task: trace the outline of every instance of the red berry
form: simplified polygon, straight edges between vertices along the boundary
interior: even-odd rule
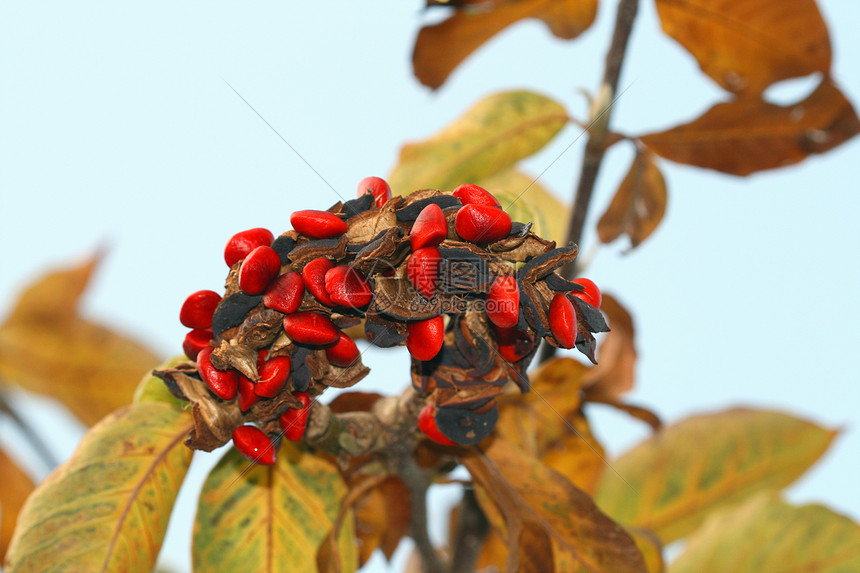
[[[291,365],[291,359],[287,356],[280,356],[265,361],[259,369],[259,379],[254,388],[254,391],[258,396],[270,398],[275,397],[285,385],[290,375]]]
[[[262,302],[267,307],[288,314],[295,312],[301,304],[305,288],[304,282],[300,274],[293,271],[289,271],[280,276],[269,285],[263,297]]]
[[[470,184],[464,184],[457,187],[451,194],[458,198],[463,205],[475,204],[484,206],[501,208],[500,204],[496,198],[484,189],[476,185]]]
[[[586,278],[578,278],[571,281],[584,287],[584,290],[578,291],[571,291],[569,294],[578,298],[588,303],[597,308],[600,308],[602,301],[602,295],[600,290],[594,282]]]
[[[310,293],[321,302],[328,306],[333,306],[334,304],[326,290],[325,285],[325,276],[328,270],[332,269],[334,265],[332,261],[324,257],[319,257],[306,264],[301,274],[305,286]]]
[[[186,334],[183,344],[183,350],[186,356],[192,361],[196,361],[199,352],[205,348],[209,347],[209,341],[215,337],[211,329],[195,329]]]
[[[259,295],[266,291],[267,287],[278,274],[280,270],[280,256],[269,246],[260,246],[249,253],[242,263],[239,272],[238,282],[241,290],[250,295]]]
[[[314,210],[301,210],[293,213],[290,218],[291,223],[294,229],[300,233],[312,238],[321,239],[336,237],[345,233],[347,229],[347,225],[341,218],[334,214],[326,211]]]
[[[512,327],[517,324],[519,316],[519,303],[520,297],[519,288],[515,277],[511,275],[503,275],[496,278],[489,289],[486,301],[486,311],[491,322],[498,327]]]
[[[435,406],[427,403],[420,413],[418,419],[418,427],[425,436],[431,440],[441,445],[450,446],[456,446],[457,444],[442,434],[436,424],[435,415],[436,410]]]
[[[302,311],[286,316],[283,321],[284,329],[288,337],[297,343],[323,346],[335,343],[339,339],[340,331],[328,317],[318,313],[309,311]]]
[[[259,396],[255,392],[255,383],[245,376],[240,374],[238,389],[238,397],[237,401],[241,411],[246,412],[259,400]]]
[[[274,240],[274,236],[269,230],[262,228],[254,228],[236,234],[229,240],[225,248],[224,255],[227,264],[230,268],[237,262],[247,256],[251,251],[260,246],[271,246]]]
[[[431,203],[426,206],[419,214],[412,227],[409,236],[412,249],[414,251],[426,246],[437,246],[447,237],[448,229],[448,224],[445,216],[439,205]]]
[[[549,308],[549,319],[550,329],[554,337],[561,347],[570,349],[574,347],[577,333],[577,318],[574,306],[564,293],[557,293],[554,297]]]
[[[532,333],[519,330],[515,328],[502,328],[496,327],[495,329],[499,354],[507,361],[512,363],[520,360],[533,350],[534,344],[534,336]]]
[[[375,204],[377,208],[381,207],[390,199],[392,195],[390,187],[386,181],[378,177],[369,177],[362,179],[358,186],[357,197],[360,197],[369,192],[376,198]]]
[[[226,371],[219,370],[211,363],[210,356],[213,350],[210,346],[201,350],[197,357],[198,372],[203,380],[214,394],[224,400],[232,400],[236,395],[238,389],[239,379],[239,374],[236,370],[230,369]]]
[[[303,407],[296,409],[287,409],[280,417],[280,423],[284,431],[284,436],[291,441],[299,441],[303,436],[306,428],[311,406],[311,401],[308,392],[293,392],[293,395],[301,401]]]
[[[412,356],[417,360],[428,361],[434,358],[440,352],[444,338],[444,323],[442,314],[429,319],[407,322],[407,348]]]
[[[334,305],[355,308],[365,307],[371,302],[373,294],[370,284],[361,272],[346,265],[339,265],[328,270],[324,276],[325,289]]]
[[[356,344],[349,336],[341,331],[338,341],[332,346],[326,348],[325,351],[328,361],[333,365],[346,368],[355,363],[358,359],[360,354]]]
[[[434,246],[421,248],[413,252],[407,263],[407,277],[414,287],[424,298],[429,299],[433,297],[437,288],[441,259],[441,255],[439,249]]]
[[[233,432],[232,437],[234,445],[239,452],[247,459],[252,462],[264,465],[274,465],[276,462],[276,457],[277,453],[271,440],[259,428],[249,425],[244,425],[236,428]]]
[[[217,293],[210,290],[200,290],[189,295],[181,307],[179,317],[182,324],[188,328],[197,329],[207,329],[211,328],[212,318],[217,307],[221,300],[221,296]]]
[[[491,243],[507,237],[511,231],[512,223],[510,216],[504,211],[494,207],[476,204],[468,204],[459,210],[455,219],[455,230],[460,237],[467,241],[475,243]]]

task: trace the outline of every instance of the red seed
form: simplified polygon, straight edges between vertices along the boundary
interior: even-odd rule
[[[383,206],[392,196],[390,187],[386,181],[378,177],[369,177],[362,179],[358,186],[357,197],[360,197],[369,192],[372,193],[376,200],[374,205],[378,208]]]
[[[435,246],[419,248],[412,254],[407,263],[407,277],[414,287],[424,298],[429,299],[433,297],[437,288],[441,259],[441,255],[439,249]]]
[[[179,317],[182,324],[188,328],[197,329],[207,329],[211,328],[212,318],[217,307],[221,300],[221,296],[216,292],[209,290],[200,290],[189,295],[181,307]]]
[[[318,313],[309,311],[303,311],[286,316],[283,322],[285,331],[288,337],[297,343],[322,346],[333,344],[338,340],[340,331],[328,317]]]
[[[183,350],[186,356],[192,361],[196,361],[199,352],[205,348],[209,347],[209,341],[215,337],[211,329],[195,329],[186,334],[183,344]]]
[[[407,348],[412,356],[417,360],[428,361],[434,358],[440,352],[444,338],[444,323],[442,314],[429,319],[407,322]]]
[[[519,330],[515,328],[502,328],[496,327],[495,329],[499,354],[507,361],[512,363],[520,360],[528,354],[534,347],[534,336],[532,333]]]
[[[360,354],[356,344],[349,336],[341,331],[338,341],[332,346],[326,348],[325,351],[328,361],[333,365],[345,368],[350,366],[358,360]]]
[[[436,423],[435,417],[436,407],[432,404],[427,404],[420,413],[418,419],[418,427],[425,436],[431,440],[441,445],[450,446],[456,446],[457,444],[442,434]]]
[[[255,392],[254,388],[255,386],[254,382],[249,379],[245,376],[240,374],[238,389],[238,397],[237,401],[241,411],[246,412],[259,400],[259,396]]]
[[[302,277],[298,272],[290,271],[281,275],[270,284],[265,292],[262,301],[266,307],[288,314],[295,312],[301,304],[304,293],[305,287]]]
[[[291,359],[287,356],[280,356],[265,361],[259,369],[259,379],[254,387],[254,391],[258,396],[270,398],[275,397],[281,390],[285,386],[290,374],[291,366]]]
[[[574,347],[577,333],[577,318],[575,309],[573,305],[564,293],[557,293],[554,297],[549,308],[549,319],[550,329],[554,337],[561,347],[570,349]]]
[[[467,241],[475,243],[491,243],[507,237],[511,231],[512,223],[510,216],[504,211],[494,207],[476,204],[469,204],[459,210],[455,219],[455,230],[460,237]]]
[[[280,256],[269,246],[260,246],[249,253],[242,263],[239,272],[238,283],[241,290],[250,295],[262,294],[280,271]]]
[[[310,293],[321,302],[328,306],[333,306],[334,304],[326,290],[325,285],[325,276],[328,271],[334,267],[333,262],[325,257],[319,257],[306,264],[301,274],[305,286]]]
[[[517,324],[519,316],[519,303],[520,297],[519,288],[515,277],[511,275],[502,275],[495,279],[489,290],[486,301],[486,308],[489,319],[495,325],[499,327],[512,327]]]
[[[236,428],[233,432],[232,437],[234,445],[239,452],[247,459],[252,462],[264,465],[274,465],[276,462],[277,453],[271,440],[259,428],[249,425],[244,425]]]
[[[224,253],[225,261],[230,268],[237,262],[246,257],[251,251],[260,246],[271,246],[274,240],[273,234],[268,230],[264,228],[254,228],[235,234],[227,243]]]
[[[230,369],[226,371],[222,371],[218,369],[211,363],[210,356],[213,350],[210,346],[201,350],[197,357],[198,372],[203,380],[214,394],[224,400],[232,400],[236,395],[238,389],[239,379],[239,374],[236,370]]]
[[[367,306],[372,300],[373,292],[369,283],[361,272],[346,265],[339,265],[328,270],[325,275],[325,290],[335,305],[353,308],[359,308]]]
[[[426,246],[437,246],[447,237],[448,229],[448,224],[442,209],[436,204],[430,203],[419,214],[412,227],[409,236],[412,249],[414,251]]]
[[[578,298],[588,303],[597,308],[600,308],[602,301],[602,295],[600,290],[594,282],[586,278],[578,278],[571,281],[584,287],[584,290],[578,291],[571,291],[569,294]]]
[[[266,350],[258,350],[257,366],[258,370],[262,367],[262,365],[268,357],[268,351]]]
[[[457,187],[451,194],[458,198],[463,205],[473,204],[501,208],[500,204],[496,198],[484,189],[476,185],[470,184],[464,184]]]
[[[280,423],[284,431],[284,436],[291,441],[298,441],[303,437],[307,424],[310,411],[311,401],[308,392],[293,392],[293,395],[301,401],[303,407],[296,409],[287,409],[280,417]]]
[[[341,235],[347,231],[347,224],[338,216],[326,211],[314,210],[301,210],[293,213],[290,218],[291,224],[296,231],[309,237],[319,239],[331,238]]]

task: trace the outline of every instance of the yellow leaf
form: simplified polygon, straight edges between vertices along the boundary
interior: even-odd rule
[[[56,398],[65,405],[86,424],[92,424],[119,407],[130,403],[141,373],[150,369],[160,361],[152,352],[138,343],[111,330],[80,317],[75,308],[97,262],[95,258],[80,266],[50,273],[29,287],[21,297],[12,314],[0,328],[0,373],[4,380],[17,384],[30,391]]]
[[[532,230],[541,237],[563,244],[566,234],[570,208],[549,192],[533,177],[511,168],[479,181],[476,184],[490,191],[499,201],[502,207],[511,216],[512,220],[533,224]]]
[[[34,484],[30,478],[4,451],[0,450],[0,516],[2,520],[0,524],[0,560],[5,553],[12,536],[18,514],[26,498],[34,488]]]
[[[195,572],[216,571],[269,572],[286,570],[300,572],[317,570],[317,551],[331,530],[347,488],[336,467],[326,459],[303,450],[285,441],[280,448],[277,463],[273,466],[254,465],[233,449],[228,452],[207,478],[202,491],[195,525],[193,544],[193,561]],[[343,573],[357,569],[357,554],[352,519],[345,519],[338,542]]]
[[[490,95],[479,102],[453,123],[428,140],[403,146],[398,164],[389,176],[389,182],[394,194],[406,194],[418,189],[430,188],[450,190],[463,183],[473,183],[490,176],[533,154],[546,145],[565,125],[568,119],[566,112],[560,104],[542,95],[526,91],[512,91]]]
[[[143,376],[134,392],[133,403],[152,402],[162,402],[170,404],[179,408],[184,409],[189,406],[189,402],[175,397],[169,391],[163,380],[154,376],[151,370]],[[154,370],[164,370],[172,368],[181,363],[189,360],[184,356],[179,356],[168,360],[157,366]]]
[[[685,551],[669,569],[669,573],[696,573],[703,571],[718,573],[782,573],[790,571],[817,573],[847,573],[860,571],[860,526],[845,516],[840,515],[821,505],[792,506],[783,502],[774,493],[760,493],[740,506],[715,515],[690,537]]]
[[[581,403],[580,390],[588,368],[572,358],[555,358],[541,365],[539,369],[530,375],[531,391],[525,394],[517,394],[505,395],[499,398],[499,420],[494,430],[495,434],[518,447],[531,456],[540,458],[550,449],[551,445],[572,434],[567,421],[579,413]]]
[[[601,242],[609,243],[626,233],[630,239],[632,248],[638,246],[655,230],[662,220],[667,205],[667,193],[666,184],[652,153],[641,150],[636,154],[633,164],[615,194],[610,205],[598,221],[597,230]]]
[[[768,169],[772,169],[800,162],[811,154],[825,153],[860,133],[860,122],[852,105],[830,80],[824,80],[816,90],[804,100],[792,106],[778,106],[753,98],[747,98],[716,105],[692,122],[658,133],[642,136],[641,140],[650,150],[669,160],[741,176]]]
[[[449,18],[440,23],[425,27],[419,32],[413,54],[414,73],[421,83],[432,88],[440,87],[452,71],[473,52],[497,33],[514,23],[525,18],[537,18],[543,20],[557,38],[574,39],[591,25],[597,13],[597,0],[529,0],[497,1],[483,2],[482,10],[458,10]]]
[[[631,537],[618,525],[598,510],[589,496],[578,489],[561,475],[501,439],[494,439],[460,459],[476,482],[477,498],[494,528],[503,533],[511,553],[508,557],[508,570],[548,573],[555,572],[603,571],[617,573],[647,571],[643,558]],[[499,522],[499,515],[503,516],[504,523]]]
[[[174,501],[190,463],[192,452],[182,443],[192,427],[191,416],[169,405],[158,403],[145,403],[124,408],[107,417],[88,432],[71,458],[51,474],[31,495],[23,508],[6,559],[5,571],[9,573],[44,572],[46,564],[61,564],[69,571],[152,571],[165,533]]]
[[[595,494],[597,504],[617,521],[654,531],[665,544],[688,535],[715,509],[734,503],[758,491],[783,488],[799,477],[825,452],[837,433],[783,413],[745,409],[733,409],[713,414],[693,416],[661,431],[612,462],[613,467],[632,485],[633,490],[613,473],[605,472]]]
[[[656,0],[657,7],[664,31],[692,53],[705,73],[730,92],[760,93],[769,85],[779,80],[808,75],[814,72],[829,73],[831,53],[828,31],[814,0],[696,0]]]

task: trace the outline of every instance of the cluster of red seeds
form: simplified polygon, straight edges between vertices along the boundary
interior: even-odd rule
[[[188,296],[180,311],[181,323],[191,329],[182,345],[187,356],[196,362],[196,374],[214,396],[225,402],[236,402],[245,419],[231,431],[235,448],[257,463],[273,464],[280,435],[298,441],[303,435],[313,397],[344,375],[350,385],[366,374],[355,342],[340,329],[367,318],[367,338],[380,347],[405,343],[414,360],[424,363],[436,360],[446,342],[445,311],[417,319],[377,306],[376,295],[382,282],[396,279],[399,268],[416,294],[426,301],[436,300],[441,280],[442,244],[468,245],[480,254],[514,235],[512,220],[493,195],[478,186],[465,184],[448,194],[437,192],[414,202],[397,197],[395,207],[385,207],[392,194],[386,182],[373,176],[360,182],[358,198],[325,211],[307,210],[294,212],[290,218],[293,229],[276,238],[269,230],[258,228],[237,233],[228,242],[223,255],[230,269],[225,297],[207,289]],[[509,274],[498,274],[483,296],[498,356],[524,370],[523,358],[534,355],[535,331],[560,347],[573,348],[584,333],[571,297],[575,297],[596,308],[600,306],[600,291],[586,278],[558,286],[545,312],[549,333],[544,333],[523,318],[520,283],[514,266],[503,266]],[[428,403],[418,422],[427,437],[445,446],[474,442],[488,432],[460,440],[436,425],[437,414],[448,411]],[[363,251],[386,253],[393,263],[363,272],[357,263]],[[353,247],[351,231],[366,223],[369,214],[376,214],[373,239]],[[277,402],[278,431],[273,430],[272,408],[254,408],[260,400]],[[394,332],[381,333],[371,318],[391,327],[403,326],[403,337]],[[518,236],[532,236],[528,226],[519,225]],[[399,217],[409,207],[416,207],[417,215]],[[297,374],[308,367],[317,375]],[[549,255],[555,244],[549,243],[544,251]]]

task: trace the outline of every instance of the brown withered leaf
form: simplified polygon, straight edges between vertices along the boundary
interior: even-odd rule
[[[149,349],[109,328],[92,322],[78,315],[78,303],[101,256],[97,255],[78,266],[51,272],[27,288],[12,313],[0,328],[0,374],[3,380],[17,384],[30,391],[56,398],[86,424],[92,424],[121,406],[130,403],[141,375],[161,361]]]
[[[507,571],[563,572],[585,570],[591,571],[636,572],[647,571],[642,555],[627,532],[598,510],[589,496],[574,486],[561,475],[498,437],[460,458],[476,482],[477,499],[493,527],[505,537],[509,549]]]
[[[667,159],[736,175],[747,175],[761,170],[777,168],[802,161],[809,155],[823,153],[841,144],[860,132],[860,122],[853,107],[831,80],[824,80],[814,92],[801,102],[790,106],[778,106],[753,98],[746,98],[716,105],[692,122],[677,126],[667,131],[645,135],[640,139],[650,150]]]
[[[667,198],[666,183],[652,153],[645,150],[638,150],[630,169],[620,185],[610,205],[598,222],[597,229],[601,242],[609,243],[625,234],[629,236],[631,243],[631,249],[642,243],[659,225],[665,213]]]
[[[517,21],[527,18],[537,18],[544,22],[555,36],[564,39],[574,39],[590,26],[595,19],[597,8],[597,0],[515,0],[487,5],[481,10],[471,8],[457,11],[443,22],[422,28],[416,40],[413,56],[414,75],[422,84],[435,89],[442,85],[453,70],[473,52],[496,34]]]
[[[14,530],[18,514],[25,500],[35,487],[30,477],[0,448],[0,517],[2,521],[0,525],[0,562],[5,554]]]
[[[378,548],[382,551],[386,558],[390,560],[404,535],[408,534],[410,514],[409,492],[401,480],[395,477],[388,477],[359,499],[354,507],[356,524],[356,534],[359,552],[359,564],[363,565],[370,557],[374,550]]]
[[[827,27],[814,0],[703,0],[656,0],[657,7],[664,31],[689,51],[697,60],[702,70],[724,88],[733,92],[759,93],[775,81],[807,75],[814,72],[829,73],[831,50]]]
[[[587,399],[594,399],[598,397],[615,398],[632,389],[634,382],[634,371],[637,355],[634,343],[635,331],[632,318],[628,311],[611,295],[603,293],[601,309],[608,318],[611,329],[600,346],[598,364],[589,370],[583,379],[583,386],[586,392]]]

